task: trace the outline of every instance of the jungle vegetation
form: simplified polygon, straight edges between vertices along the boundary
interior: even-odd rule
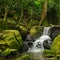
[[[21,49],[23,45],[23,41],[26,35],[28,34],[35,35],[33,34],[37,33],[38,30],[36,29],[39,29],[40,26],[47,26],[60,25],[60,0],[0,0],[0,39],[1,43],[0,41],[0,47],[1,45],[4,47],[0,48],[2,52],[1,54],[4,56],[8,55],[13,49],[13,51],[17,51],[22,52],[18,49]],[[6,44],[7,47],[5,47]],[[14,43],[15,45],[13,45]],[[16,45],[16,47],[14,46]],[[17,30],[19,31],[16,31]]]

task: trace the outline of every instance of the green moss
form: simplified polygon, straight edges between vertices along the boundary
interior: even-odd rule
[[[16,49],[17,51],[21,51],[21,50],[23,43],[22,38],[20,34],[17,30],[5,30],[1,33],[3,33],[2,36],[2,41],[0,38],[0,48],[3,52],[2,53],[3,56],[5,56],[9,54],[10,51],[11,53],[11,49]],[[0,35],[0,37],[1,37],[1,36]]]
[[[20,49],[20,46],[21,48],[23,41],[22,43],[22,39],[18,31],[16,30],[6,30],[4,31],[5,39],[6,43],[11,47],[9,48],[15,48]]]
[[[18,60],[32,60],[30,55],[26,54],[23,55],[19,58],[15,59]]]
[[[56,52],[60,51],[60,35],[58,35],[54,40],[51,46],[51,49],[56,50]]]
[[[36,34],[37,33],[36,26],[34,26],[30,29],[30,33],[32,36]]]
[[[17,53],[17,49],[13,49],[7,48],[7,49],[1,52],[1,55],[5,57],[11,55],[11,52],[13,52]]]
[[[46,57],[54,57],[56,55],[54,50],[44,50],[43,52],[43,56]]]
[[[45,20],[44,21],[42,24],[42,26],[49,26],[48,22],[49,21]]]
[[[7,49],[2,52],[2,56],[6,56],[10,54],[10,51],[8,47]]]

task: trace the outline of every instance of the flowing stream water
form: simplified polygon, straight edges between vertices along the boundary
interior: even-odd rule
[[[42,36],[41,36],[37,39],[36,39],[34,43],[33,41],[33,45],[32,48],[29,48],[28,52],[32,52],[31,53],[36,60],[44,60],[43,56],[42,55],[42,54],[44,50],[43,43],[46,39],[49,43],[50,45],[50,41],[51,39],[48,34],[50,27],[45,27],[43,32]]]

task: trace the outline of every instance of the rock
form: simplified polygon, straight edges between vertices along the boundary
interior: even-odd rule
[[[34,39],[32,35],[31,37],[30,33],[28,36],[27,34],[25,41],[30,42],[28,41],[32,41],[33,43]]]
[[[47,40],[46,39],[43,43],[44,49],[50,49],[50,46]]]
[[[49,36],[51,37],[52,41],[53,41],[56,36],[60,35],[60,27],[52,27],[49,31]]]
[[[56,36],[58,37],[55,37],[54,41],[52,42],[51,49],[55,50],[56,52],[60,51],[60,35]]]
[[[28,33],[28,31],[26,27],[22,26],[20,26],[19,29],[20,29],[20,33],[22,37],[23,41],[25,41],[26,36]]]
[[[10,48],[14,48],[20,50],[22,45],[22,39],[18,31],[16,30],[4,30],[3,32],[3,36],[6,42],[9,46]]]
[[[24,42],[22,48],[22,52],[24,52],[28,51],[29,48],[27,44]]]
[[[32,60],[31,56],[27,54],[25,54],[20,57],[15,60]]]
[[[7,56],[11,53],[10,52],[9,48],[8,48],[2,52],[2,56],[6,57]]]
[[[7,55],[6,51],[7,52],[8,51],[11,49],[15,49],[20,52],[22,49],[23,43],[22,38],[20,34],[17,30],[4,30],[2,33],[2,35],[0,34],[0,49],[1,49],[3,53],[2,53],[4,57],[5,55],[5,52],[6,54]],[[1,37],[2,36],[2,39]],[[8,50],[8,48],[9,48],[9,49]]]
[[[36,27],[34,25],[30,30],[30,35],[32,35],[32,36],[36,34],[37,32]]]

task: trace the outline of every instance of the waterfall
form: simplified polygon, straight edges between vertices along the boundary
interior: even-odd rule
[[[43,32],[42,36],[35,40],[37,41],[33,42],[33,45],[31,49],[30,47],[28,51],[31,52],[35,52],[44,51],[43,43],[45,40],[50,41],[51,39],[48,35],[48,34],[50,27],[45,27]]]
[[[45,27],[43,33],[43,35],[48,35],[48,33],[50,29],[50,27]]]

